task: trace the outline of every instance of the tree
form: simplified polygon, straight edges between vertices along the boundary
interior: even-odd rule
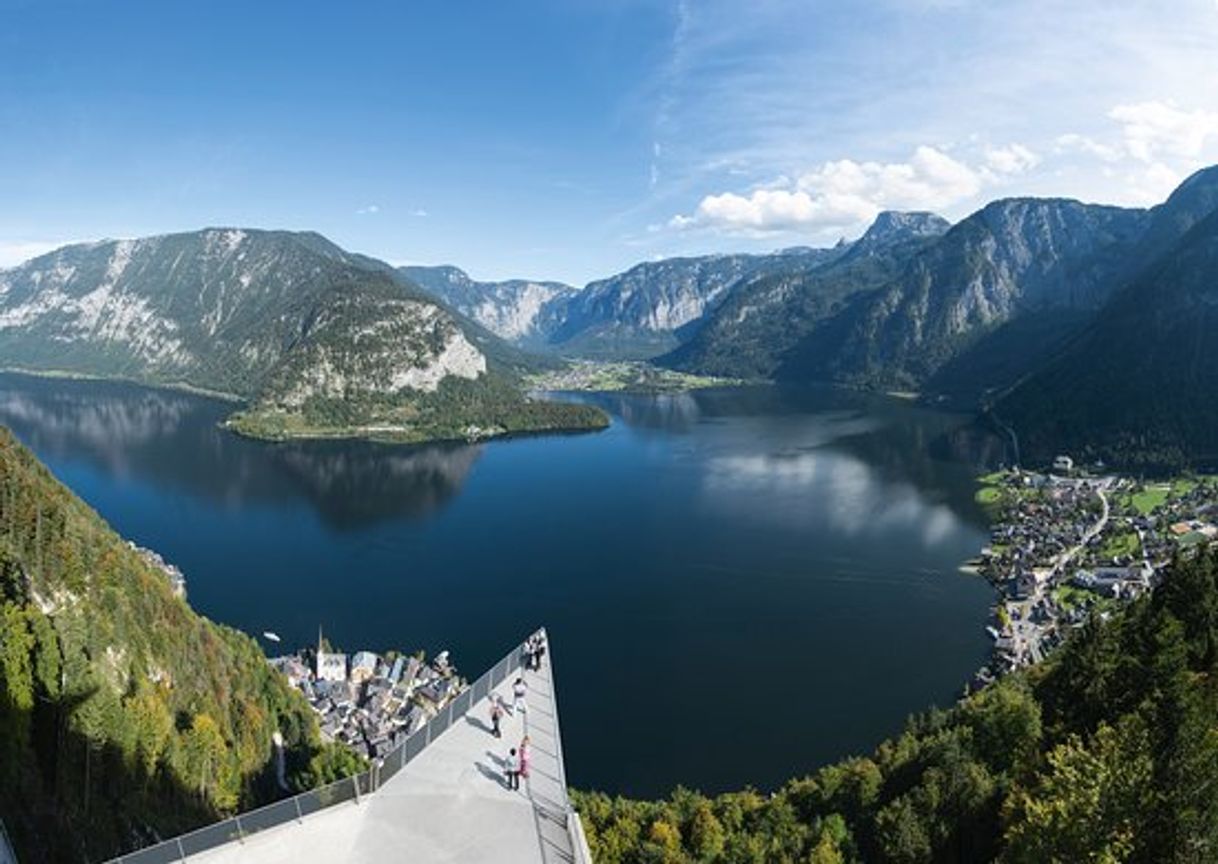
[[[916,864],[930,860],[932,848],[929,833],[910,795],[905,795],[897,798],[881,809],[875,819],[875,834],[882,860],[894,864]]]
[[[1130,718],[1115,728],[1103,723],[1087,745],[1075,735],[1048,753],[1048,771],[1037,775],[1028,785],[1020,784],[1013,791],[1004,810],[1007,847],[1002,860],[1011,864],[1112,864],[1126,860],[1135,847],[1135,839],[1143,822],[1142,801],[1151,779],[1153,764],[1148,733],[1141,720]]]
[[[137,754],[145,777],[150,778],[156,774],[160,761],[165,753],[173,731],[173,718],[161,697],[153,689],[145,687],[127,702],[126,709],[132,720],[135,730],[135,741]]]
[[[714,813],[709,803],[703,799],[695,808],[689,827],[689,847],[694,856],[703,861],[713,860],[722,852],[725,841],[725,833],[722,825]]]
[[[217,723],[213,718],[206,714],[198,714],[193,719],[184,741],[185,768],[192,786],[198,789],[199,797],[206,797],[210,791],[215,790],[222,762],[226,753],[226,743]]]
[[[4,754],[0,774],[12,782],[20,770],[24,753],[29,748],[31,715],[34,705],[34,681],[31,655],[35,642],[22,609],[10,601],[0,606],[0,734],[4,738],[0,743],[0,751]]]

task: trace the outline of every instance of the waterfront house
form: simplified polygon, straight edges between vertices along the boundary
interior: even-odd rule
[[[316,670],[315,677],[319,680],[337,682],[347,680],[347,655],[342,653],[331,653],[318,651],[316,655]]]
[[[359,651],[352,657],[350,676],[351,681],[357,684],[364,682],[374,675],[379,661],[378,655],[369,651]]]

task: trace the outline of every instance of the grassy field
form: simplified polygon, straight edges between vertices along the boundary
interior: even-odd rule
[[[1115,607],[1116,601],[1112,598],[1102,596],[1094,592],[1069,584],[1062,584],[1052,589],[1051,596],[1064,608],[1070,610],[1084,605],[1089,602],[1094,604],[1094,608],[1100,611]]]
[[[1175,496],[1183,496],[1187,495],[1196,489],[1198,485],[1198,481],[1190,478],[1182,478],[1173,482],[1172,487],[1172,494]]]
[[[1140,492],[1133,494],[1129,500],[1132,506],[1142,515],[1149,515],[1160,506],[1166,502],[1172,491],[1172,486],[1156,485],[1147,487]]]
[[[987,506],[994,506],[1001,502],[1002,498],[1002,490],[995,486],[987,486],[980,487],[975,496],[978,503]]]
[[[1102,558],[1114,558],[1124,556],[1136,556],[1140,550],[1140,542],[1137,533],[1132,531],[1113,535],[1109,537],[1101,551]]]

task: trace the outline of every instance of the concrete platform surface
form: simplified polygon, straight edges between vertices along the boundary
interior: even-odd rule
[[[512,683],[522,675],[528,685],[527,711],[503,716],[501,740],[491,734],[489,697],[476,704],[402,770],[358,803],[347,802],[251,836],[242,841],[188,857],[190,864],[281,864],[407,862],[414,864],[497,862],[504,864],[571,864],[577,860],[566,822],[569,807],[564,780],[553,683],[547,657],[540,671],[511,674],[494,693],[510,707]],[[518,791],[507,790],[502,768],[509,747],[518,747],[525,733],[531,737],[531,774]]]

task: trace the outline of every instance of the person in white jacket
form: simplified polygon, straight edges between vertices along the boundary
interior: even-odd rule
[[[516,749],[512,748],[507,756],[504,760],[504,773],[508,789],[513,790],[519,790],[520,767]]]
[[[513,694],[514,698],[513,705],[513,713],[518,712],[526,712],[527,708],[526,698],[527,690],[527,685],[522,678],[517,678],[513,685]]]

